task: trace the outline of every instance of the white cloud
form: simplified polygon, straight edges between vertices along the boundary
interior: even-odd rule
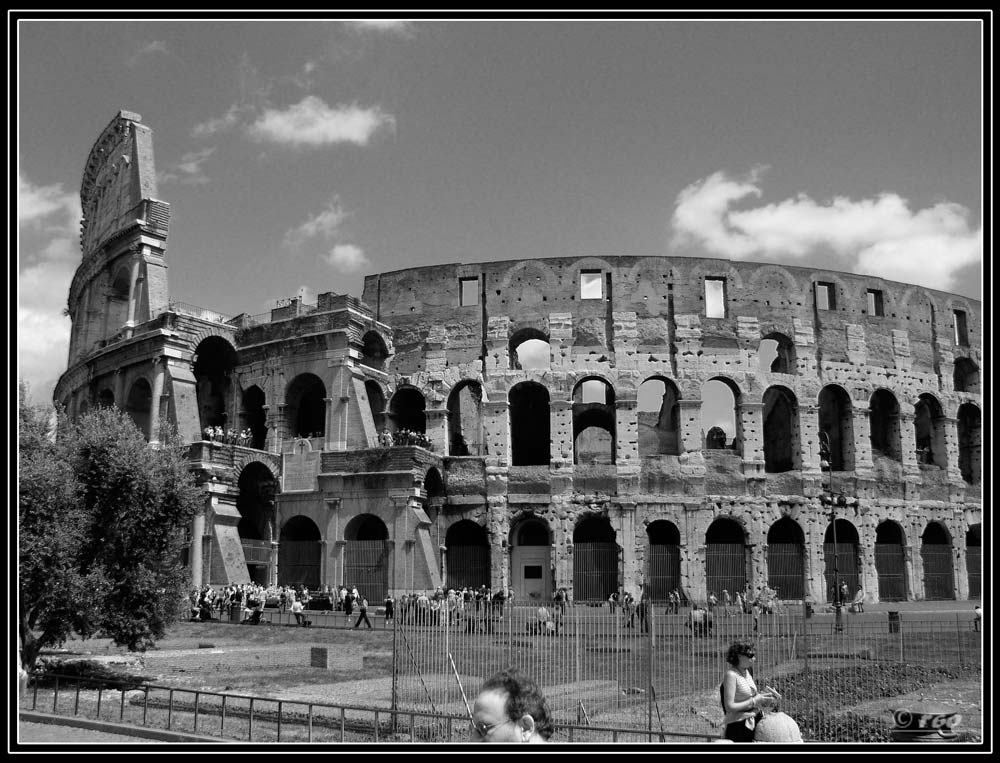
[[[355,272],[369,263],[368,259],[361,248],[352,244],[338,244],[328,253],[322,256],[323,261],[340,272]]]
[[[365,146],[374,133],[382,127],[395,127],[395,118],[377,107],[366,109],[354,105],[331,107],[318,97],[309,96],[284,110],[267,109],[248,129],[250,135],[257,140],[293,145],[321,146],[347,142]]]
[[[58,222],[63,229],[71,229],[78,224],[82,214],[78,194],[64,192],[61,184],[45,186],[36,186],[18,175],[18,225],[40,225],[43,221],[55,214],[62,213],[66,215],[66,219]]]
[[[208,137],[220,133],[229,131],[238,125],[243,108],[234,104],[227,111],[222,117],[213,118],[197,124],[192,128],[192,136],[197,138]]]
[[[141,43],[137,49],[128,59],[126,63],[130,66],[134,66],[144,57],[154,55],[164,55],[173,56],[174,54],[169,49],[165,41],[159,40],[153,40],[147,42]]]
[[[328,207],[297,227],[286,232],[285,237],[285,243],[292,245],[297,245],[315,237],[331,238],[337,234],[342,223],[347,215],[340,204],[339,199],[335,196],[330,202]]]
[[[189,185],[197,185],[209,182],[207,175],[202,171],[201,166],[215,151],[214,146],[199,151],[186,153],[182,157],[180,162],[169,171],[164,172],[160,176],[161,182],[176,181]]]
[[[346,21],[345,24],[348,28],[361,32],[366,32],[370,31],[379,32],[387,32],[399,34],[408,34],[412,29],[412,24],[410,21],[401,19],[380,19],[359,19]]]
[[[45,262],[20,270],[18,278],[18,314],[17,329],[18,351],[18,377],[27,380],[32,390],[32,397],[38,402],[51,400],[52,392],[59,375],[66,369],[70,328],[70,319],[62,314],[75,266],[75,262]]]
[[[709,253],[732,259],[758,259],[790,263],[822,256],[828,268],[858,272],[945,290],[952,286],[958,270],[982,259],[982,232],[970,229],[968,208],[950,202],[913,212],[905,199],[894,193],[884,193],[875,198],[855,200],[839,196],[822,205],[804,194],[780,202],[747,209],[734,209],[737,202],[761,196],[758,168],[745,179],[731,179],[720,171],[685,188],[678,196],[672,220],[674,247],[697,246]]]

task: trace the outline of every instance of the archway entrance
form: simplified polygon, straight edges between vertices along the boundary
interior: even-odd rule
[[[485,528],[470,520],[462,520],[449,527],[446,537],[447,586],[451,588],[490,586],[490,550]]]
[[[292,518],[285,523],[281,530],[279,545],[278,583],[282,585],[303,586],[311,590],[319,589],[321,582],[321,537],[319,529],[311,519],[300,515]]]
[[[597,516],[585,517],[576,527],[573,536],[573,597],[575,601],[604,601],[620,588],[618,577],[618,547],[615,541],[615,532],[606,518]]]
[[[792,519],[785,517],[771,525],[767,539],[768,587],[778,591],[778,599],[797,599],[804,598],[804,534],[800,526]]]
[[[927,526],[922,536],[921,554],[923,562],[924,586],[924,595],[926,600],[950,600],[955,598],[954,586],[953,559],[951,539],[943,525],[937,522],[931,522]]]
[[[876,537],[874,549],[876,570],[878,577],[878,591],[880,601],[905,601],[907,597],[904,545],[905,541],[902,530],[895,522],[886,521],[879,524],[876,530]]]
[[[236,505],[241,517],[237,529],[247,566],[247,570],[251,580],[261,585],[268,585],[270,581],[270,573],[272,562],[271,551],[276,483],[274,476],[266,466],[258,462],[253,462],[246,465],[240,474],[238,481],[239,492]]]
[[[647,526],[647,567],[644,591],[651,600],[665,601],[670,591],[680,588],[680,534],[678,528],[671,522],[664,520],[656,520]]]
[[[511,533],[511,581],[517,601],[544,601],[550,599],[552,592],[552,579],[550,554],[551,543],[548,525],[543,520],[533,518],[522,521]]]
[[[966,557],[968,581],[968,598],[978,600],[981,596],[981,572],[982,568],[981,553],[981,525],[977,524],[970,527],[966,534]]]
[[[374,515],[367,514],[357,516],[349,522],[345,529],[344,570],[343,584],[347,587],[357,587],[359,593],[372,601],[378,601],[388,593],[388,566],[389,556],[387,544],[389,536],[387,528],[383,521]]]
[[[735,520],[720,518],[713,522],[706,533],[706,597],[709,592],[714,592],[719,597],[723,588],[731,592],[744,591],[748,581],[747,574],[748,556],[743,529]]]
[[[831,602],[837,600],[837,585],[846,583],[848,588],[848,602],[852,599],[859,583],[858,542],[859,540],[857,530],[853,524],[843,519],[836,519],[836,536],[834,536],[834,527],[832,523],[828,525],[824,540],[826,598]],[[836,565],[834,559],[834,537],[836,537]]]

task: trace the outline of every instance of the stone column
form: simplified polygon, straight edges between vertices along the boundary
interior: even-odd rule
[[[813,478],[821,477],[821,465],[818,417],[818,406],[810,404],[803,404],[799,403],[799,439],[802,462],[802,470],[803,476],[808,475]]]
[[[701,429],[701,400],[693,400],[683,399],[678,402],[680,413],[680,430],[679,435],[681,439],[680,454],[695,452],[700,453],[704,446]]]
[[[151,406],[149,424],[149,442],[153,444],[159,442],[161,412],[167,357],[163,356],[154,360],[154,371],[151,400]]]
[[[347,541],[342,539],[337,539],[333,541],[333,559],[332,564],[333,566],[334,584],[338,586],[342,585],[346,585],[344,569],[344,565],[345,553]]]
[[[287,420],[287,414],[288,404],[280,404],[277,406],[278,412],[274,427],[275,437],[276,452],[281,453],[283,442],[287,435],[289,428]]]
[[[566,400],[550,400],[550,464],[553,469],[571,468],[574,460],[574,445],[573,430],[572,401]]]
[[[447,409],[425,409],[426,427],[426,435],[431,444],[433,450],[442,455],[449,454],[448,431],[449,417]]]
[[[639,465],[638,441],[637,399],[633,397],[616,399],[615,403],[616,413],[616,463],[620,466],[632,464]]]
[[[348,406],[350,399],[350,396],[323,397],[325,407],[324,416],[324,450],[343,451],[347,449],[347,426]],[[334,402],[339,403],[339,408],[334,406]]]
[[[126,338],[132,336],[135,323],[135,317],[137,305],[139,297],[140,269],[142,261],[142,248],[140,245],[138,250],[133,256],[131,267],[128,311],[125,334]]]
[[[505,399],[496,401],[491,400],[483,401],[484,446],[489,454],[497,459],[499,464],[510,465],[510,442],[508,420],[509,402]]]
[[[617,506],[620,517],[620,523],[621,527],[618,539],[618,544],[621,550],[621,573],[622,589],[633,594],[638,599],[640,592],[636,586],[637,572],[635,548],[635,521],[636,503],[632,501],[621,501]]]
[[[763,403],[758,401],[741,401],[738,406],[738,415],[741,423],[742,437],[742,454],[744,474],[748,476],[763,476],[764,472]]]
[[[901,459],[905,471],[917,471],[918,462],[916,454],[916,437],[914,425],[915,416],[913,413],[901,411],[899,416],[900,434],[900,441],[902,450]]]
[[[125,372],[121,369],[114,370],[114,388],[115,406],[121,410],[125,410],[125,391],[124,387],[125,381]]]
[[[203,537],[205,533],[205,515],[203,511],[199,511],[193,518],[190,545],[190,557],[191,583],[192,587],[200,589],[203,584],[203,560],[202,547],[204,542]]]
[[[328,576],[330,569],[330,565],[328,557],[328,541],[324,540],[319,540],[320,550],[320,585],[322,586],[331,585]]]
[[[858,406],[852,399],[852,420],[854,460],[855,470],[861,476],[870,474],[874,468],[871,444],[870,408],[862,406]]]
[[[943,427],[945,445],[947,456],[947,470],[949,482],[953,485],[960,485],[964,484],[959,465],[959,441],[957,419],[953,417],[945,417],[939,419],[938,424]]]

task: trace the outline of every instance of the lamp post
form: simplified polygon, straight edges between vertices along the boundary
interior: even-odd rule
[[[840,591],[839,567],[836,519],[836,499],[833,487],[832,453],[829,436],[826,431],[819,431],[820,444],[821,468],[827,470],[828,476],[828,485],[824,490],[830,509],[831,526],[833,533],[833,545],[834,583],[835,587],[833,601],[835,617],[835,632],[842,632],[843,628],[842,617],[842,603]]]

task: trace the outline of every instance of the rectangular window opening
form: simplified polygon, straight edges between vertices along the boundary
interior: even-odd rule
[[[725,292],[726,278],[705,278],[705,287],[706,317],[713,318],[726,318],[726,296]]]
[[[883,293],[879,290],[869,289],[867,292],[868,315],[880,317],[884,316],[884,310]]]
[[[954,315],[955,343],[960,346],[969,346],[969,342],[967,321],[967,317],[965,311],[955,310]]]
[[[460,288],[460,306],[470,306],[479,304],[479,280],[477,276],[470,278],[459,278]]]
[[[542,565],[526,565],[523,569],[523,579],[537,579],[539,580],[543,578],[542,569]]]
[[[816,282],[815,287],[816,305],[818,310],[833,310],[836,308],[835,301],[835,291],[833,283],[823,282]]]
[[[580,299],[603,299],[603,284],[601,276],[601,271],[581,271],[580,276]]]

